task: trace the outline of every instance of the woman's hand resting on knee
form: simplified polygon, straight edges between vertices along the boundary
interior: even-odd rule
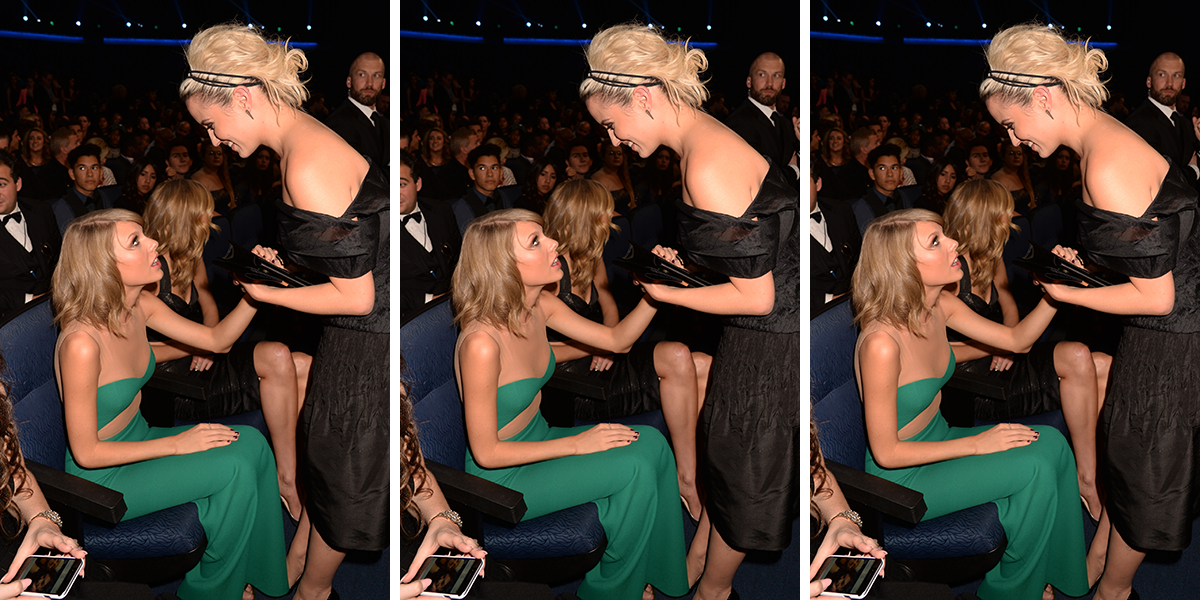
[[[1001,452],[1016,447],[1027,446],[1038,439],[1039,433],[1025,425],[1014,423],[1002,423],[974,436],[976,443],[975,454],[980,455]]]
[[[237,440],[239,435],[237,431],[222,424],[210,423],[202,423],[174,436],[175,440],[175,454],[180,455],[200,452],[217,447],[226,446]]]
[[[574,436],[576,441],[575,454],[580,455],[601,452],[612,448],[629,445],[638,438],[638,432],[622,424],[610,423],[602,423]]]

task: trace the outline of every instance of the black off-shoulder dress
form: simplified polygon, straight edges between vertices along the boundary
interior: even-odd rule
[[[311,380],[300,421],[301,467],[310,518],[326,543],[340,550],[382,550],[388,546],[389,446],[389,282],[390,278],[388,177],[373,164],[354,199],[340,218],[306,211],[277,202],[281,244],[292,262],[331,277],[354,278],[373,273],[375,296],[373,310],[366,316],[327,316],[311,370]]]
[[[739,550],[779,551],[789,546],[791,526],[799,511],[800,313],[800,266],[798,194],[773,164],[744,215],[737,217],[701,210],[677,201],[681,244],[691,261],[714,271],[736,278],[755,278],[772,272],[775,286],[774,308],[767,316],[725,316],[724,328],[711,369],[711,381],[701,417],[702,476],[708,496],[706,503],[712,522],[726,542]]]
[[[1111,372],[1111,381],[1101,417],[1102,476],[1108,493],[1107,506],[1113,523],[1127,543],[1140,550],[1180,551],[1190,544],[1192,519],[1200,508],[1200,366],[1200,237],[1196,233],[1197,194],[1173,164],[1155,197],[1143,215],[1136,217],[1106,211],[1077,202],[1081,244],[1095,263],[1131,277],[1155,278],[1172,272],[1176,295],[1172,312],[1164,316],[1127,316]]]

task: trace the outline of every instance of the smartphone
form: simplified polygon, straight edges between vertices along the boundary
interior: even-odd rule
[[[820,570],[816,580],[831,579],[833,583],[820,595],[825,596],[833,596],[858,600],[866,597],[883,566],[883,559],[866,556],[856,556],[834,555],[827,558]]]
[[[30,586],[19,595],[47,598],[57,600],[66,597],[77,578],[84,564],[82,559],[66,556],[31,555],[26,559],[14,580],[29,579],[33,580]]]
[[[457,556],[434,555],[428,557],[414,580],[432,579],[431,585],[419,595],[446,598],[456,600],[466,597],[477,578],[483,566],[483,559],[466,556]]]

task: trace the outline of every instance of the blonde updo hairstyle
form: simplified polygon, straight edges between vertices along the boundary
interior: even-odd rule
[[[117,222],[132,222],[142,226],[142,217],[131,211],[123,209],[105,209],[86,214],[72,221],[64,233],[58,264],[53,273],[51,283],[52,303],[55,313],[55,323],[60,328],[73,321],[78,321],[110,332],[119,336],[123,335],[120,321],[127,311],[124,302],[125,291],[115,254],[115,227]]]
[[[151,194],[144,211],[145,233],[159,243],[158,252],[171,260],[171,286],[185,291],[190,288],[197,265],[201,264],[204,247],[212,231],[218,230],[211,217],[214,211],[214,201],[211,194],[203,185],[188,179],[172,179],[156,187]]]
[[[702,50],[689,47],[686,40],[673,43],[664,38],[658,31],[645,25],[631,23],[612,27],[599,32],[592,40],[585,54],[590,70],[629,74],[635,77],[603,76],[634,84],[644,83],[639,77],[652,77],[661,81],[661,91],[677,111],[683,107],[699,108],[710,96],[699,74],[708,69],[708,60]],[[626,106],[632,102],[635,87],[618,87],[602,83],[586,77],[580,84],[579,94],[582,101],[596,95],[603,103]]]
[[[861,328],[870,322],[877,321],[923,336],[920,321],[927,309],[924,304],[925,291],[915,254],[915,225],[919,222],[932,222],[942,226],[942,216],[925,209],[906,209],[889,213],[872,221],[864,234],[858,264],[852,276],[851,291],[856,325]]]
[[[1108,60],[1102,50],[1089,47],[1087,40],[1069,41],[1053,28],[1033,23],[1013,27],[1003,30],[994,37],[986,51],[986,57],[990,70],[1029,74],[1035,77],[1006,76],[1019,81],[1035,84],[1043,83],[1042,77],[1052,77],[1060,81],[1062,93],[1077,110],[1082,107],[1099,108],[1110,96],[1099,74],[1108,69]],[[980,83],[979,94],[982,101],[994,96],[1004,103],[1027,107],[1032,101],[1035,87],[1018,87],[1005,84],[990,78],[986,78]]]
[[[261,92],[277,110],[283,107],[299,108],[309,97],[309,93],[300,77],[300,73],[308,69],[308,61],[303,51],[289,47],[286,40],[270,42],[252,28],[240,24],[232,23],[212,27],[199,32],[192,40],[186,51],[186,59],[191,70],[228,74],[233,77],[203,76],[232,84],[244,84],[243,78],[254,78],[260,81]],[[205,84],[186,76],[179,86],[180,99],[185,101],[194,96],[206,103],[227,107],[232,101],[235,87],[219,87]]]
[[[540,215],[525,209],[505,209],[489,213],[472,221],[464,233],[458,264],[452,275],[451,290],[456,325],[461,328],[474,320],[523,336],[520,320],[527,310],[524,304],[524,287],[514,251],[516,222],[533,222],[540,226],[544,223]]]
[[[997,265],[1001,264],[1003,251],[1011,231],[1020,231],[1012,221],[1014,202],[1012,195],[1002,184],[989,179],[972,179],[956,187],[951,194],[944,211],[945,234],[958,242],[958,254],[969,257],[971,262],[971,286],[985,290],[990,288]]]
[[[597,265],[601,264],[604,247],[612,231],[618,230],[611,217],[614,211],[614,201],[611,194],[603,185],[589,179],[572,179],[556,187],[551,194],[544,211],[545,234],[559,243],[558,253],[571,259],[571,286],[585,290],[590,288]]]

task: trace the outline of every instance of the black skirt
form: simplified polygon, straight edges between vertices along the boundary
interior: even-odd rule
[[[208,382],[205,401],[199,401],[182,397],[175,397],[175,418],[194,421],[235,415],[261,409],[261,400],[258,377],[254,365],[254,352],[257,342],[239,342],[234,344],[229,353],[214,355],[212,368],[204,372],[190,371],[191,357],[186,357],[158,365],[157,369],[200,377],[208,377]]]
[[[798,516],[800,447],[799,421],[801,334],[760,332],[726,325],[711,370],[710,388],[701,414],[702,454],[702,478],[708,495],[706,505],[712,522],[726,543],[739,550],[781,551],[789,546],[793,520]]]
[[[1000,401],[988,398],[978,397],[974,400],[976,418],[987,420],[1002,420],[1041,414],[1062,408],[1059,381],[1054,365],[1054,352],[1057,342],[1037,342],[1028,353],[1013,356],[1013,364],[1008,373],[991,373],[1000,377],[1008,377],[1007,394],[1006,400]],[[958,365],[956,369],[985,374],[990,372],[991,356]]]
[[[606,372],[590,372],[591,357],[586,357],[558,365],[559,369],[575,373],[591,374],[601,377],[608,377],[605,401],[599,401],[591,398],[577,397],[574,402],[576,419],[601,420],[635,415],[660,409],[661,401],[658,378],[654,365],[654,352],[657,342],[639,342],[634,344],[629,353],[614,355],[612,367]]]
[[[311,368],[311,382],[301,416],[302,472],[310,518],[326,543],[339,550],[382,550],[388,546],[389,482],[389,334],[350,330],[326,325]]]

